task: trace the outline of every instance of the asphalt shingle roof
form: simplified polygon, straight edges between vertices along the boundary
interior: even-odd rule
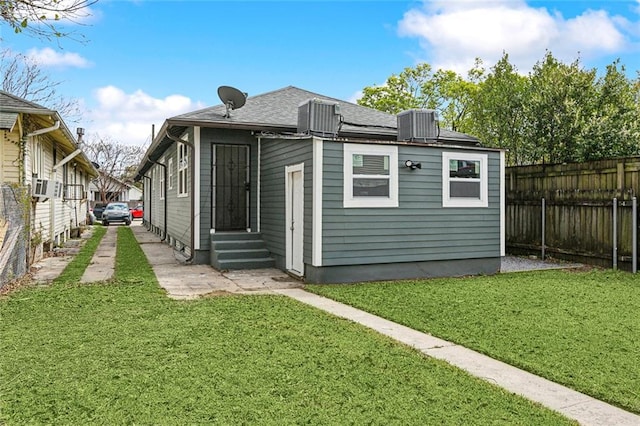
[[[341,132],[356,134],[373,137],[378,136],[390,137],[396,135],[397,119],[394,115],[345,101],[329,97],[291,86],[254,96],[248,97],[244,106],[230,112],[230,118],[225,118],[226,107],[222,104],[173,117],[169,121],[176,122],[196,122],[210,124],[213,128],[217,124],[236,127],[250,126],[255,128],[274,129],[287,129],[295,133],[297,128],[298,106],[313,98],[317,99],[337,103],[344,121]],[[469,142],[478,142],[475,138],[468,135],[442,129],[439,138]]]
[[[0,90],[0,111],[6,112],[9,111],[28,112],[38,110],[43,113],[52,112],[51,110],[38,104],[21,98],[15,95],[9,93],[5,91]]]

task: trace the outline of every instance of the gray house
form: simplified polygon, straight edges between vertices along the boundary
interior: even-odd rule
[[[143,223],[192,262],[211,265],[217,269],[276,267],[314,283],[343,282],[496,273],[504,252],[504,151],[480,147],[479,140],[467,135],[438,128],[433,110],[410,110],[396,116],[293,87],[233,101],[167,119],[155,137],[137,171],[137,179],[143,181],[145,210]]]

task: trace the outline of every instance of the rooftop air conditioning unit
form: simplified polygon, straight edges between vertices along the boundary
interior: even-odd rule
[[[298,122],[297,131],[301,133],[333,137],[337,136],[340,124],[340,108],[339,104],[313,98],[299,105],[298,110]]]
[[[401,112],[397,116],[397,128],[398,130],[397,141],[436,141],[439,135],[439,127],[438,127],[436,111],[423,109],[418,110],[414,109]]]

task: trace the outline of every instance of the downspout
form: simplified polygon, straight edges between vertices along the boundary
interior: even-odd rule
[[[257,182],[256,195],[257,201],[256,199],[257,232],[260,233],[261,231],[261,188],[260,190],[261,184],[261,138],[259,135],[257,138],[257,144],[258,156],[257,163],[258,161]]]
[[[149,232],[151,229],[152,224],[151,220],[152,216],[152,212],[151,191],[151,178],[148,176],[144,175],[141,177],[148,179],[147,187],[147,191],[143,192],[147,195],[148,199],[148,203],[146,202],[144,203],[143,212],[143,216],[148,210],[148,214],[147,229]],[[144,222],[144,217],[143,220]]]
[[[195,256],[195,209],[195,179],[193,175],[195,172],[195,164],[194,151],[195,153],[194,145],[188,141],[177,138],[171,135],[167,129],[165,133],[168,138],[173,141],[177,143],[181,143],[189,146],[190,150],[190,169],[192,174],[191,179],[191,211],[190,218],[191,240],[191,245],[190,256],[186,259],[186,263],[192,261]]]
[[[149,159],[150,162],[160,166],[163,168],[164,182],[164,201],[164,225],[163,236],[161,242],[165,241],[167,237],[167,227],[168,229],[167,220],[168,213],[167,206],[168,206],[167,201],[168,198],[167,193],[167,167],[165,164]]]

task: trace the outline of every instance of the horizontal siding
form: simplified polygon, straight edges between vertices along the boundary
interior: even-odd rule
[[[285,258],[285,166],[304,163],[304,249],[303,258],[305,263],[310,263],[311,253],[312,207],[312,144],[311,139],[299,140],[284,140],[262,139],[261,182],[261,231],[270,251]]]
[[[399,146],[398,156],[399,180],[399,208],[343,208],[343,152],[341,142],[324,141],[323,223],[323,266],[419,261],[448,260],[500,256],[499,161],[499,152],[489,152],[489,208],[442,208],[442,153],[454,149],[427,147]],[[411,170],[403,166],[407,159],[422,163],[422,169]]]
[[[19,140],[19,136],[17,132],[11,133],[5,130],[1,130],[2,140],[2,147],[0,151],[2,155],[0,159],[0,178],[2,182],[12,183],[16,183],[20,181],[18,162],[19,154],[19,148],[18,144]]]

